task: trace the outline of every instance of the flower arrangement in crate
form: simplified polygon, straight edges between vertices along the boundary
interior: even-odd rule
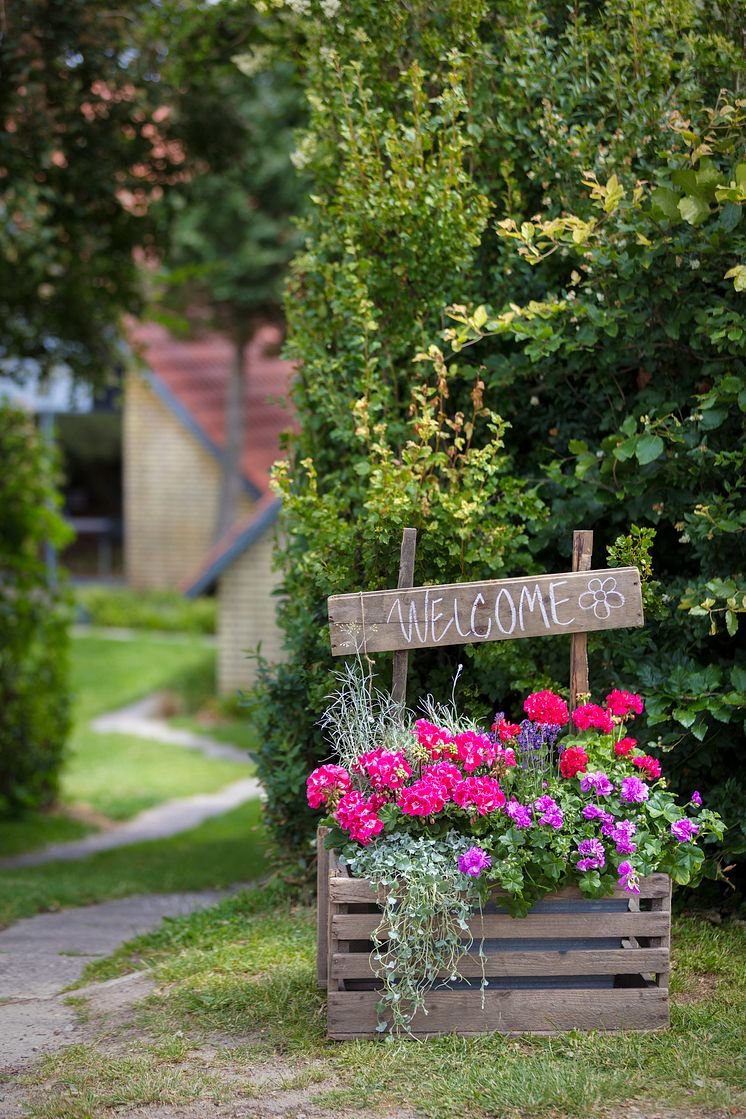
[[[722,837],[720,816],[704,807],[696,790],[682,808],[668,788],[658,760],[640,749],[627,729],[643,712],[642,697],[615,688],[601,705],[585,701],[570,714],[563,698],[547,690],[526,697],[522,722],[513,723],[499,711],[488,729],[460,718],[454,704],[438,705],[428,696],[419,719],[377,689],[359,665],[348,665],[322,721],[338,762],[318,767],[306,780],[310,805],[326,809],[327,846],[338,848],[352,875],[369,879],[382,900],[383,914],[374,942],[373,964],[383,986],[380,1008],[394,1029],[405,1029],[436,983],[459,981],[459,962],[472,946],[464,936],[470,917],[485,904],[494,886],[506,891],[505,906],[514,917],[524,916],[540,898],[567,885],[576,885],[587,898],[607,897],[620,887],[631,895],[638,893],[640,879],[657,871],[668,873],[676,883],[695,883],[701,876],[705,857],[701,844],[708,835]]]

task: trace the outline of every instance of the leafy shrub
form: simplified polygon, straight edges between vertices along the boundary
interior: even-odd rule
[[[458,309],[449,337],[455,350],[480,341],[479,352],[498,373],[485,379],[518,398],[533,397],[535,406],[510,414],[516,437],[528,445],[531,426],[546,424],[547,438],[527,454],[526,467],[544,471],[548,480],[541,492],[553,512],[549,523],[569,531],[573,520],[596,526],[603,544],[632,517],[642,525],[663,597],[644,635],[620,635],[612,651],[606,639],[594,639],[594,678],[610,683],[618,672],[648,695],[647,720],[672,754],[671,772],[680,783],[699,782],[732,826],[725,843],[731,855],[745,852],[746,788],[734,777],[742,766],[746,667],[738,629],[746,609],[742,540],[746,525],[746,313],[741,292],[746,241],[743,214],[746,202],[745,105],[722,98],[715,108],[669,119],[668,152],[648,187],[613,175],[605,182],[586,176],[590,196],[581,211],[557,218],[505,219],[498,230],[541,275],[553,256],[564,261],[564,281],[547,274],[544,299],[493,314],[485,306],[470,314]],[[550,564],[557,548],[545,535],[541,548]],[[588,407],[578,409],[571,392],[582,392]],[[532,358],[527,368],[520,351]]]
[[[47,805],[54,799],[69,721],[67,666],[67,619],[63,595],[49,584],[42,549],[46,541],[59,545],[67,539],[67,531],[56,510],[55,475],[49,452],[26,415],[0,403],[0,643],[0,816]]]
[[[216,630],[216,599],[206,597],[190,600],[173,590],[136,590],[98,586],[85,586],[77,589],[75,594],[79,617],[86,622],[96,626],[117,627],[170,632],[214,634]]]
[[[739,495],[742,352],[740,202],[716,191],[738,191],[743,139],[725,116],[703,114],[702,104],[716,105],[721,82],[738,87],[738,22],[726,8],[704,14],[687,0],[625,0],[615,5],[506,4],[497,20],[486,4],[400,5],[388,0],[354,0],[331,19],[315,8],[307,27],[306,67],[312,119],[297,153],[313,180],[313,207],[303,225],[307,246],[296,260],[288,300],[291,354],[302,363],[295,396],[301,423],[289,472],[278,479],[284,496],[287,665],[267,671],[261,707],[270,821],[289,849],[301,850],[312,826],[302,803],[302,773],[325,755],[314,721],[335,684],[325,625],[325,597],[334,591],[390,585],[396,576],[399,528],[410,522],[422,528],[416,582],[567,568],[573,528],[595,529],[597,564],[606,550],[652,559],[663,592],[645,630],[591,641],[593,687],[625,681],[649,696],[649,714],[669,747],[691,726],[697,746],[673,761],[682,778],[701,785],[733,819],[723,780],[732,775],[743,713],[742,664],[734,636],[741,584]],[[471,709],[507,704],[522,690],[567,681],[567,642],[559,640],[465,647],[414,657],[410,691],[443,693],[459,659],[470,658]],[[404,451],[422,420],[416,395],[446,385],[448,426],[472,417],[471,393],[481,380],[487,405],[507,431],[497,473],[476,483],[470,462],[493,441],[488,423],[472,421],[470,453],[434,475],[444,502],[423,503]],[[504,548],[492,548],[487,528],[505,525]],[[445,357],[442,329],[460,351]],[[444,297],[457,321],[443,320]],[[383,503],[373,493],[383,477]]]

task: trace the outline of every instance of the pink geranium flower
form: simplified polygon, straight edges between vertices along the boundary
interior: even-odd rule
[[[614,727],[613,721],[610,714],[598,705],[589,703],[577,707],[572,714],[572,719],[578,729],[584,730],[592,727],[598,729],[604,734],[611,734]]]
[[[462,781],[453,791],[452,798],[456,804],[464,808],[475,807],[478,813],[482,815],[496,811],[502,807],[506,799],[497,779],[489,777],[477,777],[471,776]]]
[[[351,779],[347,770],[340,766],[334,765],[323,765],[313,771],[306,780],[308,805],[316,809],[330,800],[335,800],[350,788]]]

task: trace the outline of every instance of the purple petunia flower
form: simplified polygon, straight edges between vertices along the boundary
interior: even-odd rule
[[[564,818],[562,810],[554,799],[548,795],[543,795],[534,802],[534,808],[541,813],[538,822],[541,825],[547,825],[559,830],[563,824]]]
[[[583,871],[591,869],[602,869],[605,865],[605,853],[603,845],[599,839],[588,839],[580,842],[578,845],[577,853],[583,857],[576,863],[577,868]]]
[[[699,792],[695,790],[692,794],[691,799],[690,797],[690,802],[698,806],[702,806],[702,798]]]
[[[625,860],[619,864],[617,871],[620,880],[619,884],[626,892],[640,894],[639,875],[629,861]]]
[[[670,830],[675,839],[680,843],[689,841],[700,832],[699,825],[686,818],[683,818],[671,824]]]
[[[518,828],[529,828],[532,824],[532,816],[529,808],[515,800],[511,800],[505,804],[504,811]]]
[[[580,788],[584,792],[594,791],[597,796],[608,796],[613,790],[613,784],[605,773],[598,771],[586,773],[581,780]]]
[[[596,818],[601,820],[604,825],[613,825],[614,817],[604,809],[598,805],[594,804],[588,804],[583,808],[582,813],[583,817],[587,820],[591,820]]]
[[[491,866],[491,858],[484,849],[478,846],[472,846],[458,858],[458,870],[463,874],[475,877],[480,876],[481,872]]]
[[[621,785],[621,798],[629,803],[640,803],[646,801],[649,796],[649,787],[645,782],[634,776],[623,778]]]
[[[623,854],[633,854],[636,850],[636,846],[632,841],[632,837],[635,833],[637,829],[636,824],[628,820],[619,820],[608,834],[615,844],[617,852]]]

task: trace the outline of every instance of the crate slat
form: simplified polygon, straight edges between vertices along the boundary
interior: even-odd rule
[[[530,914],[523,918],[513,918],[507,915],[491,914],[473,918],[469,923],[469,931],[472,937],[519,939],[543,937],[564,938],[589,937],[587,938],[635,936],[666,937],[671,918],[665,913],[640,912],[619,914],[609,913],[581,914]],[[332,930],[334,938],[348,940],[368,940],[380,924],[380,914],[339,914],[332,917]]]
[[[490,976],[595,975],[640,974],[644,972],[663,973],[669,970],[669,954],[665,948],[591,949],[560,951],[534,951],[488,952],[484,971]],[[371,979],[373,975],[369,951],[345,953],[335,953],[332,958],[332,976],[336,979]],[[477,956],[471,955],[459,961],[458,972],[464,978],[482,977],[482,964]]]
[[[435,992],[426,998],[427,1015],[418,1012],[411,1025],[411,1033],[421,1037],[454,1033],[467,1036],[493,1032],[543,1034],[575,1029],[592,1030],[648,1030],[664,1028],[669,1024],[667,992],[653,986],[644,988],[616,989],[606,991],[542,990],[489,990],[484,992],[484,1008],[480,991]],[[380,996],[376,991],[329,992],[329,1037],[338,1040],[381,1037],[376,1030],[376,1006]]]
[[[329,896],[332,901],[339,904],[356,904],[369,903],[376,900],[376,893],[369,880],[348,877],[334,876],[329,879]],[[667,875],[656,873],[641,880],[639,898],[644,899],[656,898],[670,901],[670,881]],[[569,886],[541,899],[548,902],[586,899],[578,887]],[[630,898],[623,889],[617,889],[607,897],[620,898]],[[504,891],[495,889],[491,895],[496,899],[509,896]]]

